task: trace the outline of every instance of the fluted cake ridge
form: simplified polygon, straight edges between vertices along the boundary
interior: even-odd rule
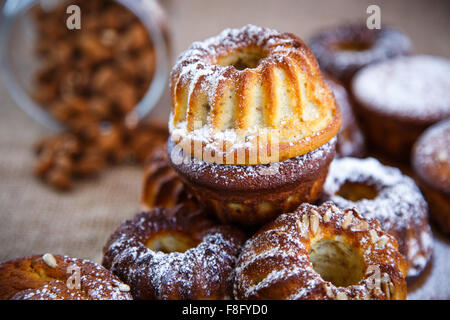
[[[248,25],[238,29],[226,29],[218,35],[201,42],[194,42],[191,47],[180,55],[171,73],[170,83],[172,104],[169,126],[171,138],[187,153],[210,162],[232,164],[244,164],[253,165],[281,161],[307,153],[326,143],[337,134],[340,124],[340,114],[331,91],[324,82],[315,57],[303,41],[294,35],[252,25]]]

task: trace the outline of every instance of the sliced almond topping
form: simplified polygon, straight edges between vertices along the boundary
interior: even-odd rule
[[[347,297],[346,293],[342,292],[338,292],[336,296],[336,299],[339,300],[348,300],[348,295]]]
[[[310,222],[311,230],[314,236],[315,235],[316,235],[318,231],[319,227],[319,218],[318,216],[313,214],[313,215],[310,216]]]
[[[123,292],[128,292],[130,291],[130,287],[126,284],[123,283],[119,284],[119,290]]]
[[[309,229],[309,218],[307,214],[304,214],[302,217],[302,222],[303,226],[305,229]]]
[[[323,217],[324,222],[328,223],[331,219],[332,212],[331,209],[328,209],[325,213]]]
[[[351,224],[353,219],[353,215],[351,211],[350,211],[345,214],[344,219],[342,224],[342,228],[347,229],[350,224]]]
[[[367,230],[369,226],[367,222],[365,221],[360,221],[360,222],[352,226],[351,230],[354,231],[365,231]]]
[[[395,292],[395,287],[393,283],[391,282],[389,282],[389,291],[391,296],[393,296]]]
[[[318,216],[311,216],[309,218],[311,225],[311,230],[314,236],[315,235],[316,235],[319,230],[319,218],[316,217]]]
[[[391,292],[390,288],[391,280],[388,274],[386,273],[384,273],[383,281],[385,285],[385,287],[384,289],[387,299],[390,299],[391,297]]]
[[[301,221],[297,219],[296,222],[297,230],[299,234],[303,237],[308,238],[308,231],[304,229],[306,228],[303,226]]]
[[[438,154],[437,156],[437,160],[440,162],[446,162],[448,158],[448,155],[446,151],[445,150],[441,150]]]
[[[378,235],[376,231],[372,229],[372,230],[369,231],[369,232],[371,239],[372,243],[376,243],[378,240]]]
[[[42,258],[46,265],[53,268],[57,266],[57,263],[55,258],[52,254],[48,253],[45,253]]]
[[[335,296],[331,288],[327,285],[326,284],[325,289],[326,293],[329,298],[334,298]]]
[[[384,236],[380,237],[376,243],[377,248],[380,249],[384,249],[386,244],[388,241],[389,240],[387,236],[383,235]]]
[[[300,220],[297,219],[296,221],[297,231],[301,234],[303,234],[302,228]]]

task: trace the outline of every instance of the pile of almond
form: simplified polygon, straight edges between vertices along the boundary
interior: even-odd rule
[[[81,29],[70,29],[66,27],[67,12],[67,4],[63,4],[49,11],[43,10],[40,6],[36,6],[34,13],[38,38],[36,48],[41,64],[35,75],[35,84],[33,96],[40,105],[47,110],[66,127],[66,132],[45,139],[37,144],[36,150],[38,157],[34,173],[46,182],[59,189],[68,189],[73,185],[73,179],[96,175],[109,164],[131,161],[142,161],[151,150],[150,144],[159,139],[166,139],[166,131],[147,126],[130,128],[125,125],[125,118],[145,94],[149,87],[154,73],[155,60],[152,42],[145,27],[133,13],[115,1],[105,0],[79,0],[70,2],[81,8]]]

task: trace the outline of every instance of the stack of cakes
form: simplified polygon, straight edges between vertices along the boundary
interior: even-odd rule
[[[366,149],[363,136],[353,112],[356,107],[349,93],[347,82],[337,74],[323,76],[314,56],[306,45],[294,35],[248,25],[240,29],[225,30],[217,36],[194,44],[178,58],[171,75],[172,106],[169,123],[168,162],[173,168],[169,176],[183,183],[183,192],[189,194],[189,204],[227,225],[231,224],[247,233],[247,238],[237,256],[229,297],[241,299],[405,299],[406,293],[405,279],[416,279],[426,268],[432,254],[432,236],[428,222],[428,207],[414,181],[395,168],[386,167],[373,158],[362,160],[345,156],[364,156]],[[410,46],[409,40],[395,29],[376,37],[379,50],[388,42],[392,49],[391,38],[401,38],[397,54],[405,53]],[[144,182],[145,188],[158,188],[159,182],[149,174]],[[180,294],[190,297],[195,288],[179,287]],[[165,185],[166,196],[178,194],[178,189]],[[143,194],[142,201],[149,209],[154,199]],[[367,64],[397,55],[385,53]],[[371,286],[372,277],[377,278],[379,286]],[[340,159],[334,161],[337,146]],[[346,75],[347,80],[355,73],[356,69]],[[181,253],[187,260],[189,249]],[[184,206],[186,201],[181,199],[178,206]],[[149,238],[157,235],[149,233]]]

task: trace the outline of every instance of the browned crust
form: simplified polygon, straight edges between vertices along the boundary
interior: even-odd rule
[[[237,299],[338,299],[343,296],[347,299],[406,299],[406,284],[405,279],[407,268],[403,257],[397,250],[397,243],[393,237],[383,232],[375,219],[367,220],[363,218],[353,209],[339,209],[330,202],[318,206],[303,203],[294,213],[284,214],[258,231],[244,246],[237,264],[234,291]],[[335,239],[336,237],[345,242],[358,252],[362,257],[366,271],[365,277],[356,286],[342,287],[336,287],[330,283],[323,280],[314,270],[308,258],[312,242],[324,239]],[[380,285],[379,290],[369,287],[368,266],[378,266],[381,275],[388,274],[391,285]],[[266,278],[275,271],[282,271],[298,270],[287,277],[278,277]],[[267,257],[263,254],[269,252],[272,248],[278,248],[278,254]],[[315,230],[311,216],[318,218]],[[382,247],[380,239],[384,239]],[[258,287],[261,282],[265,284]],[[350,221],[347,225],[345,221]],[[374,238],[370,233],[374,233]],[[348,215],[352,218],[347,219]]]
[[[66,300],[117,299],[108,290],[101,292],[99,296],[93,296],[90,290],[96,290],[102,284],[117,288],[121,282],[114,275],[104,268],[90,261],[66,257],[67,256],[54,255],[57,266],[53,267],[47,265],[43,259],[43,255],[35,255],[33,256],[23,257],[5,262],[0,265],[0,300],[11,299],[28,299],[27,294],[33,294],[32,299],[52,299],[43,295],[40,291],[46,286],[48,291],[53,292],[55,296],[53,299]],[[81,289],[69,289],[66,283],[71,274],[67,272],[70,265],[77,265],[80,269]],[[131,295],[127,292],[123,292],[120,299],[131,300]]]
[[[103,265],[114,272],[120,278],[126,280],[135,299],[223,299],[231,295],[229,279],[234,263],[234,259],[238,254],[241,245],[245,239],[245,235],[240,231],[230,226],[220,225],[200,211],[188,206],[180,205],[170,210],[159,208],[150,211],[138,213],[133,219],[124,221],[110,238],[104,248]],[[170,258],[174,253],[159,255],[145,246],[146,242],[153,237],[164,232],[177,232],[187,236],[199,243],[198,246],[178,255],[185,265],[170,264],[170,270],[161,270],[159,264]],[[223,239],[227,245],[212,242],[206,238],[211,235],[217,235]],[[154,282],[153,276],[164,271],[163,283]],[[210,267],[215,268],[216,275],[213,279],[207,278],[211,273]],[[212,261],[216,263],[213,267],[208,263]],[[132,272],[140,269],[144,272]],[[137,256],[144,259],[135,260]]]

